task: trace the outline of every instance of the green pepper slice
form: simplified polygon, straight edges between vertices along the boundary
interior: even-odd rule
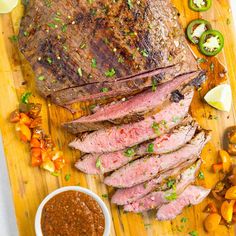
[[[199,46],[201,53],[202,53],[207,56],[214,56],[218,54],[222,49],[224,45],[224,38],[222,34],[219,31],[215,30],[207,30],[209,31],[205,31],[202,35],[199,42]]]
[[[206,11],[210,8],[212,4],[212,0],[189,0],[189,8],[193,10],[194,11],[201,12]]]
[[[187,36],[190,41],[194,44],[198,44],[199,40],[201,36],[205,31],[210,30],[212,29],[211,25],[208,21],[201,19],[197,19],[192,21],[191,21],[187,27]]]

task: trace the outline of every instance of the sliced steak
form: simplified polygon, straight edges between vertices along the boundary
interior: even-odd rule
[[[167,204],[162,205],[158,210],[157,213],[157,219],[161,221],[171,220],[175,218],[183,211],[184,207],[185,207],[191,204],[192,205],[196,205],[200,203],[207,197],[210,192],[210,189],[206,189],[202,187],[190,185],[184,191],[177,199]]]
[[[194,78],[198,76],[199,72],[196,72],[180,76],[169,82],[161,85],[156,88],[156,91],[149,90],[136,95],[125,101],[112,104],[106,105],[97,110],[93,115],[85,116],[71,122],[65,123],[64,126],[68,131],[74,134],[81,132],[97,130],[103,128],[109,127],[115,124],[121,124],[138,121],[144,119],[145,114],[149,112],[160,105],[171,96],[171,92],[183,86],[189,82]]]
[[[155,138],[167,132],[171,129],[179,124],[187,114],[193,95],[193,90],[185,93],[185,98],[178,103],[171,102],[164,107],[161,111],[139,122],[117,126],[112,127],[96,131],[85,136],[82,140],[77,138],[68,145],[73,148],[78,149],[84,152],[96,153],[105,152],[111,152],[124,149],[138,144],[147,140]]]
[[[59,105],[69,105],[75,102],[82,101],[96,101],[123,95],[123,96],[127,96],[131,94],[139,92],[142,90],[155,84],[155,86],[160,83],[166,82],[176,77],[176,69],[180,65],[168,66],[170,67],[161,68],[134,76],[122,79],[118,79],[115,81],[110,80],[101,82],[92,83],[81,86],[77,86],[54,92],[51,96],[53,102]],[[161,80],[163,74],[168,75],[169,79]],[[190,72],[183,75],[190,74],[195,72]]]
[[[128,1],[110,1],[106,0],[94,1],[90,3],[86,0],[69,0],[65,1],[61,0],[53,0],[47,1],[35,0],[29,2],[25,15],[21,23],[19,38],[19,45],[21,51],[29,61],[33,67],[36,77],[36,85],[40,93],[45,97],[50,95],[57,91],[63,90],[67,93],[66,89],[96,82],[108,81],[106,80],[115,81],[119,78],[123,78],[158,68],[177,64],[181,65],[176,70],[175,75],[197,70],[197,63],[187,45],[182,28],[178,22],[178,13],[169,0],[159,0],[155,1],[147,0],[142,0],[138,2],[134,2],[130,5]],[[168,78],[168,74],[163,73],[160,79],[164,81]],[[70,100],[70,91],[67,100]]]
[[[124,206],[124,211],[139,212],[143,212],[152,209],[157,208],[163,204],[177,198],[177,194],[178,195],[183,192],[186,187],[195,181],[195,175],[199,168],[200,168],[201,163],[200,159],[196,164],[190,167],[184,171],[178,176],[175,184],[171,189],[163,190],[159,190],[152,192],[144,197]]]
[[[176,150],[191,140],[195,132],[198,125],[191,117],[187,117],[181,125],[167,134],[164,134],[152,141],[147,142],[136,146],[131,149],[126,150],[122,150],[110,153],[96,154],[89,154],[85,155],[83,159],[76,162],[75,167],[81,171],[88,174],[101,174],[112,171],[119,168],[124,165],[133,160],[137,159],[141,156],[153,154],[161,154],[169,152]],[[127,152],[128,150],[132,151],[131,155],[128,155]],[[96,163],[100,163],[98,167],[97,167]]]
[[[194,157],[193,159],[189,159],[189,160],[176,167],[158,175],[158,176],[144,183],[139,184],[132,187],[128,188],[117,189],[113,196],[112,197],[111,202],[116,204],[119,205],[123,205],[131,203],[143,197],[149,193],[156,190],[161,188],[165,182],[166,183],[169,180],[176,182],[176,176],[177,176],[187,167],[188,167],[193,164],[196,160]]]
[[[208,134],[203,131],[198,134],[191,141],[191,142],[175,152],[158,156],[154,156],[142,158],[135,161],[125,166],[114,172],[109,176],[104,179],[104,183],[107,185],[120,188],[124,188],[131,187],[144,182],[148,181],[156,176],[160,173],[174,168],[184,162],[190,159],[195,158],[200,155],[201,151],[205,144],[209,139]]]

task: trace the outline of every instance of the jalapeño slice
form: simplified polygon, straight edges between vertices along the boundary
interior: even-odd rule
[[[194,11],[201,12],[206,11],[210,8],[212,4],[212,0],[189,0],[189,8],[193,10]]]
[[[210,30],[212,29],[211,25],[208,21],[201,19],[197,19],[190,22],[187,28],[187,36],[190,41],[194,44],[198,44],[199,40],[201,36],[205,31]]]
[[[222,34],[219,31],[215,30],[207,30],[209,31],[205,31],[200,38],[199,44],[200,52],[207,56],[214,56],[218,54],[222,49],[224,45],[224,38]]]

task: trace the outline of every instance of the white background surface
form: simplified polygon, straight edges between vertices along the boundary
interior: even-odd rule
[[[6,162],[4,157],[2,141],[1,136],[1,131],[0,134],[0,236],[18,236],[17,229],[15,215],[10,186],[9,178],[8,176]],[[236,0],[231,0],[231,7],[234,19],[234,24],[236,24]]]

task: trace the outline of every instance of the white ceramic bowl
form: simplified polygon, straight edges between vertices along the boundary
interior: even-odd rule
[[[62,192],[73,190],[74,191],[78,191],[86,194],[90,196],[94,199],[95,199],[97,203],[98,203],[102,210],[105,218],[105,228],[103,236],[109,236],[110,233],[111,221],[110,213],[109,213],[108,209],[105,204],[99,196],[93,192],[85,188],[77,186],[70,186],[66,187],[63,187],[56,190],[52,192],[45,198],[44,199],[39,206],[35,217],[35,231],[37,236],[43,236],[41,228],[41,218],[42,210],[45,204],[53,197],[58,194]]]

